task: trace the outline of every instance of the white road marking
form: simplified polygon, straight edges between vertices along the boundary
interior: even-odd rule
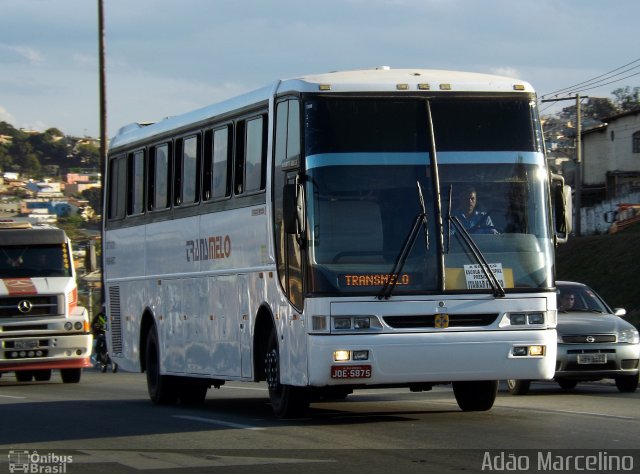
[[[73,455],[73,464],[117,464],[126,466],[139,471],[169,469],[179,469],[184,470],[190,468],[223,467],[286,464],[319,463],[336,462],[330,459],[309,459],[248,456],[220,456],[213,454],[198,454],[185,450],[177,452],[145,451],[105,450],[80,450],[81,455]]]
[[[256,427],[254,426],[241,424],[208,418],[191,416],[183,415],[174,415],[171,417],[182,419],[201,422],[216,425],[224,426],[232,428],[240,429],[255,430],[265,430],[265,428]]]

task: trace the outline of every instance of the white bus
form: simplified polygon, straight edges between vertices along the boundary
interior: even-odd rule
[[[554,244],[566,235],[562,204],[554,217],[551,186],[533,88],[523,81],[479,74],[426,70],[382,69],[339,72],[283,80],[246,95],[150,125],[133,125],[122,128],[110,144],[105,194],[104,257],[109,349],[114,361],[127,371],[146,371],[149,396],[155,403],[202,402],[210,386],[220,387],[226,381],[266,381],[273,410],[279,418],[302,414],[313,398],[343,398],[358,388],[406,387],[417,392],[450,382],[462,411],[491,409],[500,379],[552,379],[556,355],[556,304],[554,284]],[[472,186],[484,224],[467,229],[456,202]]]

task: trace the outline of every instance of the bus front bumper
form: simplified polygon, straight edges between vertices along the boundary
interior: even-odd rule
[[[309,335],[309,386],[343,385],[409,385],[417,383],[445,383],[455,381],[518,379],[552,379],[554,374],[557,346],[556,329],[533,331],[484,331],[381,334],[333,335]],[[532,346],[543,346],[544,355],[515,355]],[[337,361],[336,355],[347,356],[349,360]]]

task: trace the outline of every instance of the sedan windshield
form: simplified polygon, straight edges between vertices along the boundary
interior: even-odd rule
[[[558,309],[561,313],[578,312],[611,313],[611,309],[604,302],[592,289],[586,286],[572,285],[562,285],[558,284]]]

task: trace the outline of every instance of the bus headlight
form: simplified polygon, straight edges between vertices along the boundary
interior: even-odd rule
[[[333,352],[333,358],[334,362],[362,361],[365,361],[369,360],[369,350],[352,350],[354,351],[346,350],[337,350]]]
[[[333,328],[337,330],[347,330],[351,329],[352,325],[351,326],[352,322],[351,318],[345,317],[341,317],[337,318],[334,318],[333,323]]]
[[[536,313],[531,313],[527,315],[528,324],[537,325],[541,325],[545,323],[545,320],[544,313],[540,312]]]
[[[529,346],[514,346],[512,349],[512,357],[544,357],[546,351],[544,345],[533,345]]]
[[[529,313],[509,313],[503,318],[501,322],[500,327],[511,326],[524,326],[531,325],[540,326],[544,325],[547,320],[544,312],[533,312]]]
[[[345,362],[350,360],[351,356],[350,351],[346,350],[338,350],[334,351],[334,357],[333,357],[335,362]]]
[[[332,320],[331,328],[334,333],[350,332],[354,333],[379,331],[382,330],[382,325],[377,316],[334,316]]]

